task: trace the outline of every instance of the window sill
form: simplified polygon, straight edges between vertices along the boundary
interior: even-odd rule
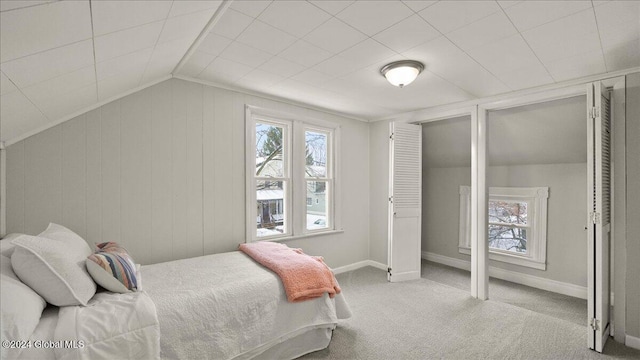
[[[307,238],[329,235],[344,233],[343,228],[338,230],[331,230],[321,231],[299,235],[283,237],[266,239],[256,239],[252,241],[254,242],[264,241],[283,242]]]
[[[537,261],[532,259],[519,256],[493,252],[489,251],[489,259],[491,260],[503,262],[521,266],[526,267],[532,268],[540,270],[546,270],[546,263]],[[463,254],[471,255],[471,249],[464,247],[459,247],[459,252]]]

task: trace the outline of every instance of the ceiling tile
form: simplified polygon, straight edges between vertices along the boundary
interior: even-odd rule
[[[168,15],[172,5],[172,1],[122,1],[105,0],[101,1],[92,1],[91,5],[93,17],[93,27],[95,36],[103,35],[108,33],[133,27],[165,19]]]
[[[613,47],[604,49],[605,58],[607,67],[607,71],[612,71],[632,68],[635,67],[640,67],[640,42],[636,39],[624,44],[620,44]]]
[[[343,76],[356,71],[362,68],[362,65],[359,63],[354,63],[352,60],[343,58],[339,54],[314,66],[313,70],[320,72],[333,77]]]
[[[329,75],[320,72],[312,69],[309,69],[304,71],[293,76],[292,79],[298,81],[317,86],[321,86],[329,81],[333,79],[333,77]]]
[[[379,99],[378,104],[393,109],[395,113],[421,109],[422,108],[463,101],[471,99],[473,97],[459,88],[428,71],[425,71],[410,85],[402,89],[392,86],[382,79],[383,82],[374,96]]]
[[[268,8],[261,13],[258,19],[270,25],[297,37],[302,37],[321,24],[328,20],[331,16],[324,11],[305,1],[278,1],[272,2]]]
[[[202,79],[217,82],[231,82],[244,76],[252,70],[252,68],[248,66],[220,58],[217,58],[212,62],[197,76]]]
[[[164,25],[164,21],[158,21],[152,23],[107,34],[108,35],[99,36],[94,39],[96,62],[101,62],[136,51],[150,47],[154,47],[159,37]]]
[[[523,36],[539,58],[545,63],[553,60],[570,57],[583,53],[596,50],[600,48],[600,42],[597,30],[595,18],[592,10],[589,9],[540,26],[522,33]]]
[[[38,6],[24,8],[0,13],[0,62],[4,62],[76,42],[91,38],[91,19],[88,1],[60,1]]]
[[[242,1],[235,1],[231,2],[230,8],[252,17],[254,18],[259,16],[261,12],[269,6],[271,2],[270,0],[244,0]]]
[[[85,87],[91,84],[95,84],[95,70],[94,66],[89,66],[82,69],[51,79],[23,88],[22,91],[28,98],[36,104],[39,105],[42,100],[47,99],[58,94],[68,93],[79,88]]]
[[[281,57],[302,65],[306,67],[310,67],[332,56],[329,52],[310,44],[303,40],[298,40],[298,41],[278,55]]]
[[[193,40],[191,37],[185,37],[166,42],[156,44],[152,55],[150,59],[152,61],[163,59],[169,59],[176,62],[181,60],[186,52],[188,51],[192,44]]]
[[[610,1],[600,6],[596,7],[595,10],[598,28],[600,32],[603,47],[609,48],[640,38],[640,1]]]
[[[622,22],[611,26],[605,27],[601,26],[599,20],[598,25],[600,37],[603,48],[608,48],[617,47],[632,41],[634,40],[640,42],[640,21]]]
[[[362,41],[367,38],[367,36],[339,20],[335,18],[332,18],[308,34],[304,39],[310,43],[333,53],[338,53]]]
[[[436,3],[438,1],[417,0],[403,0],[401,1],[415,12],[418,12]]]
[[[0,107],[0,117],[2,120],[0,123],[0,132],[1,136],[0,141],[4,141],[12,139],[44,126],[48,123],[48,119],[19,91],[16,91],[0,96],[0,103],[3,103]]]
[[[114,97],[116,97],[139,86],[144,70],[143,68],[134,68],[110,77],[98,81],[97,87],[98,89],[98,97],[99,101],[104,101]]]
[[[449,39],[465,51],[483,46],[488,43],[496,41],[518,33],[516,29],[503,12],[497,12],[473,23],[452,32],[447,35]]]
[[[598,50],[580,54],[579,55],[552,61],[544,63],[552,77],[557,81],[572,79],[581,77],[593,74],[597,74],[606,72],[606,68],[602,51],[598,49]]]
[[[179,16],[167,19],[162,30],[158,43],[163,43],[182,38],[190,38],[192,42],[199,36],[213,15],[214,9],[201,10],[202,11],[186,15]]]
[[[419,76],[407,89],[412,91],[407,96],[409,103],[405,104],[405,108],[398,108],[397,111],[405,111],[406,107],[410,107],[415,110],[428,107],[464,101],[472,99],[472,96],[463,90],[438,76],[428,71],[426,71]]]
[[[190,47],[192,39],[190,38],[183,38],[160,44],[157,44],[146,67],[141,83],[142,84],[152,81],[170,74]]]
[[[592,7],[590,1],[564,1],[554,0],[552,1],[523,1],[505,9],[506,13],[519,31],[524,31],[581,11]]]
[[[221,53],[232,41],[232,40],[226,38],[219,35],[210,32],[200,44],[197,50],[200,51],[205,52],[212,55],[217,55]]]
[[[10,1],[4,0],[0,2],[0,13],[5,11],[18,9],[26,7],[30,7],[42,5],[56,0],[46,0],[42,1],[36,0],[12,0]]]
[[[346,50],[340,54],[341,57],[354,64],[358,64],[361,67],[365,67],[394,55],[394,52],[376,41],[372,39],[368,39]]]
[[[74,71],[94,63],[93,56],[93,47],[91,39],[35,54],[1,64],[4,73],[11,78],[18,87],[24,87]]]
[[[554,79],[549,74],[542,64],[538,63],[529,66],[506,72],[496,74],[497,77],[513,90],[519,90],[554,83]]]
[[[128,72],[133,71],[133,69],[144,69],[148,62],[153,51],[153,48],[149,48],[132,53],[109,60],[101,63],[97,63],[96,67],[97,79],[99,82],[109,77]]]
[[[223,1],[203,0],[177,0],[179,1],[174,1],[169,14],[169,17],[184,15],[191,13],[212,9],[211,15],[218,9],[222,2]]]
[[[495,74],[508,73],[520,68],[536,65],[542,65],[533,52],[522,38],[520,34],[516,34],[507,38],[471,50],[466,52],[488,70]]]
[[[238,41],[275,55],[282,51],[292,44],[296,39],[296,38],[282,31],[271,26],[256,20],[236,39]]]
[[[404,52],[403,56],[423,62],[428,70],[461,88],[471,94],[480,97],[493,95],[509,91],[509,88],[452,43],[444,37],[439,38]]]
[[[501,10],[497,3],[493,1],[439,1],[439,2],[419,12],[419,15],[440,31],[445,34],[455,30]]]
[[[336,15],[354,2],[355,1],[341,0],[317,0],[313,1],[308,1],[311,3],[332,15]]]
[[[17,87],[11,81],[4,73],[5,72],[0,72],[0,95],[4,95],[17,90]]]
[[[401,2],[387,1],[358,1],[353,4],[335,16],[366,34],[371,36],[412,15],[413,13],[408,7]]]
[[[506,9],[515,5],[519,3],[523,2],[523,0],[499,0],[497,1],[501,8]]]
[[[284,80],[285,78],[279,75],[278,75],[258,69],[254,69],[239,80],[244,84],[251,84],[262,88],[266,88],[272,86],[277,83]]]
[[[180,70],[178,74],[187,76],[196,77],[214,60],[216,56],[206,53],[199,51],[195,51]]]
[[[375,35],[374,39],[385,45],[395,51],[402,52],[416,46],[439,37],[441,34],[425,21],[419,15],[414,15],[406,19]]]
[[[260,65],[260,69],[287,78],[296,74],[304,70],[306,68],[303,66],[278,57],[273,57],[268,61],[261,66]]]
[[[592,0],[594,7],[598,7],[599,6],[604,5],[614,0]],[[625,0],[617,0],[620,1],[627,1]]]
[[[273,55],[263,51],[243,44],[238,42],[234,42],[226,48],[220,55],[224,59],[240,63],[254,68],[259,66],[271,58]]]
[[[53,120],[60,119],[86,108],[97,102],[97,93],[95,82],[82,88],[76,89],[67,93],[57,93],[37,103],[36,104],[49,119]]]
[[[251,24],[254,19],[240,12],[228,8],[222,15],[222,16],[215,24],[211,32],[225,37],[231,39],[235,39]]]

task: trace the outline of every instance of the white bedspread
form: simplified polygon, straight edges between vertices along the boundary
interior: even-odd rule
[[[312,329],[321,328],[335,329],[339,315],[347,317],[351,314],[341,295],[331,300],[327,295],[318,299],[295,304],[287,302],[282,283],[274,273],[263,267],[241,252],[232,252],[145,266],[140,269],[145,280],[145,290],[156,305],[161,333],[161,357],[171,359],[244,359],[256,356],[273,346]],[[340,308],[336,313],[336,302]]]
[[[60,344],[66,340],[66,345],[54,348],[57,360],[76,359],[159,359],[160,345],[160,332],[154,303],[146,293],[140,292],[117,294],[105,292],[97,294],[90,300],[88,306],[68,306],[60,308],[54,335],[54,344]]]

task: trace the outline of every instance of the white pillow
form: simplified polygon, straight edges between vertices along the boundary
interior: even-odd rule
[[[23,234],[13,233],[7,235],[0,240],[0,254],[9,258],[11,258],[11,256],[14,250],[15,246],[10,242]]]
[[[14,271],[19,278],[38,293],[48,302],[57,306],[80,305],[86,305],[96,292],[96,285],[86,269],[85,260],[92,252],[88,245],[81,237],[62,226],[51,223],[48,228],[37,237],[25,235],[21,236],[12,242],[17,246],[11,258]]]
[[[43,311],[46,305],[45,300],[30,288],[20,281],[12,269],[10,258],[0,255],[0,281],[1,327],[1,340],[26,340],[30,338],[39,322]],[[20,352],[19,349],[8,349],[2,348],[3,359],[16,358]]]

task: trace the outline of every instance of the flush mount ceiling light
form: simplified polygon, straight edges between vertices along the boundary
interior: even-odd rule
[[[424,69],[424,65],[418,61],[410,60],[403,60],[390,63],[384,66],[380,69],[380,73],[393,85],[401,88],[413,82],[416,78]]]

